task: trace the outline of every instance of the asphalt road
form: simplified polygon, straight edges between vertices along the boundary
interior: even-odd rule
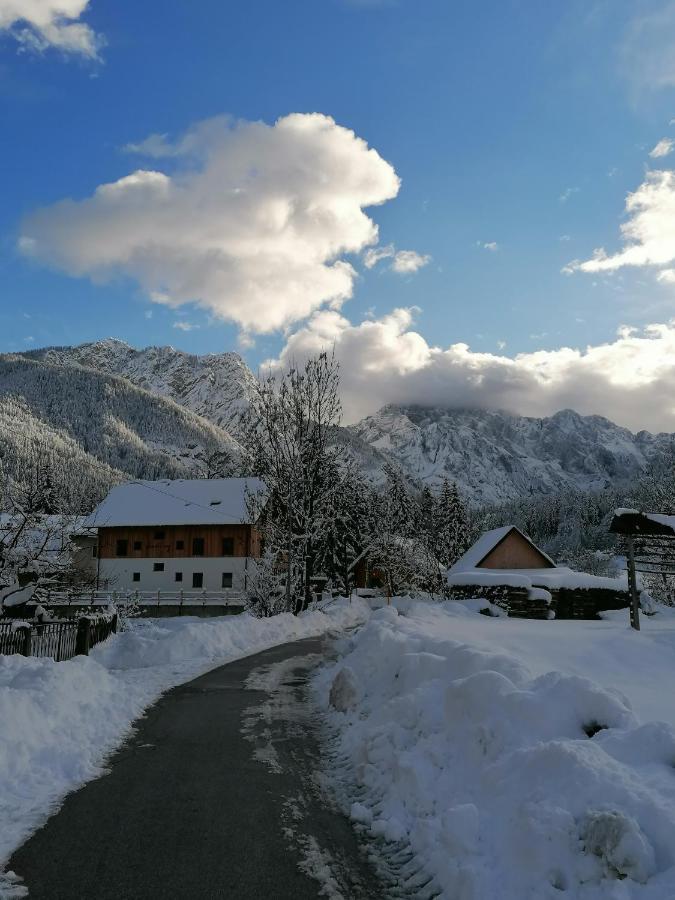
[[[319,751],[315,716],[305,699],[307,674],[327,650],[323,639],[310,639],[278,647],[227,665],[170,691],[138,722],[136,734],[112,757],[108,773],[68,796],[59,812],[12,856],[8,867],[22,877],[32,900],[132,900],[226,898],[233,900],[314,900],[318,898],[385,898],[387,893],[374,874],[348,820],[337,811],[316,785]]]

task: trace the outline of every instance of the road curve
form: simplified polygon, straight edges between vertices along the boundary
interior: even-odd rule
[[[21,876],[32,900],[196,900],[222,898],[229,900],[314,900],[319,897],[348,900],[370,900],[388,895],[371,869],[349,823],[319,790],[319,749],[315,717],[305,698],[307,675],[330,647],[327,639],[313,638],[277,647],[221,667],[166,693],[136,725],[136,732],[111,758],[108,773],[68,796],[59,811],[12,856],[8,868]]]

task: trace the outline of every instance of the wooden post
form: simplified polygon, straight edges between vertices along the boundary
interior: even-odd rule
[[[639,597],[637,587],[633,540],[632,536],[628,535],[627,539],[628,555],[628,576],[630,596],[630,623],[632,628],[639,631],[640,630],[639,607]]]
[[[24,634],[23,637],[23,643],[21,653],[27,657],[31,656],[32,652],[32,629],[29,625],[28,627],[23,627]]]
[[[90,647],[90,620],[86,617],[81,617],[78,619],[76,639],[75,655],[88,655]]]

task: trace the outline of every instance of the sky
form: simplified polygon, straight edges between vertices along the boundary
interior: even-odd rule
[[[351,421],[389,402],[492,406],[540,416],[565,407],[606,416],[632,429],[675,430],[675,2],[671,0],[568,0],[555,4],[526,0],[239,0],[172,0],[0,0],[0,352],[116,337],[138,347],[167,343],[196,354],[237,349],[253,368],[300,359],[324,347],[334,347],[342,366],[345,418]]]

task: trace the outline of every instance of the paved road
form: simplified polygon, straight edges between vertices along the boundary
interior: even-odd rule
[[[306,675],[327,650],[323,639],[310,639],[279,647],[222,667],[167,693],[138,724],[137,734],[112,757],[109,773],[68,796],[59,812],[13,856],[8,866],[23,878],[31,900],[132,900],[226,898],[233,900],[314,900],[319,897],[384,898],[388,894],[373,874],[347,820],[322,796],[313,777],[319,753],[311,709],[304,701]]]

